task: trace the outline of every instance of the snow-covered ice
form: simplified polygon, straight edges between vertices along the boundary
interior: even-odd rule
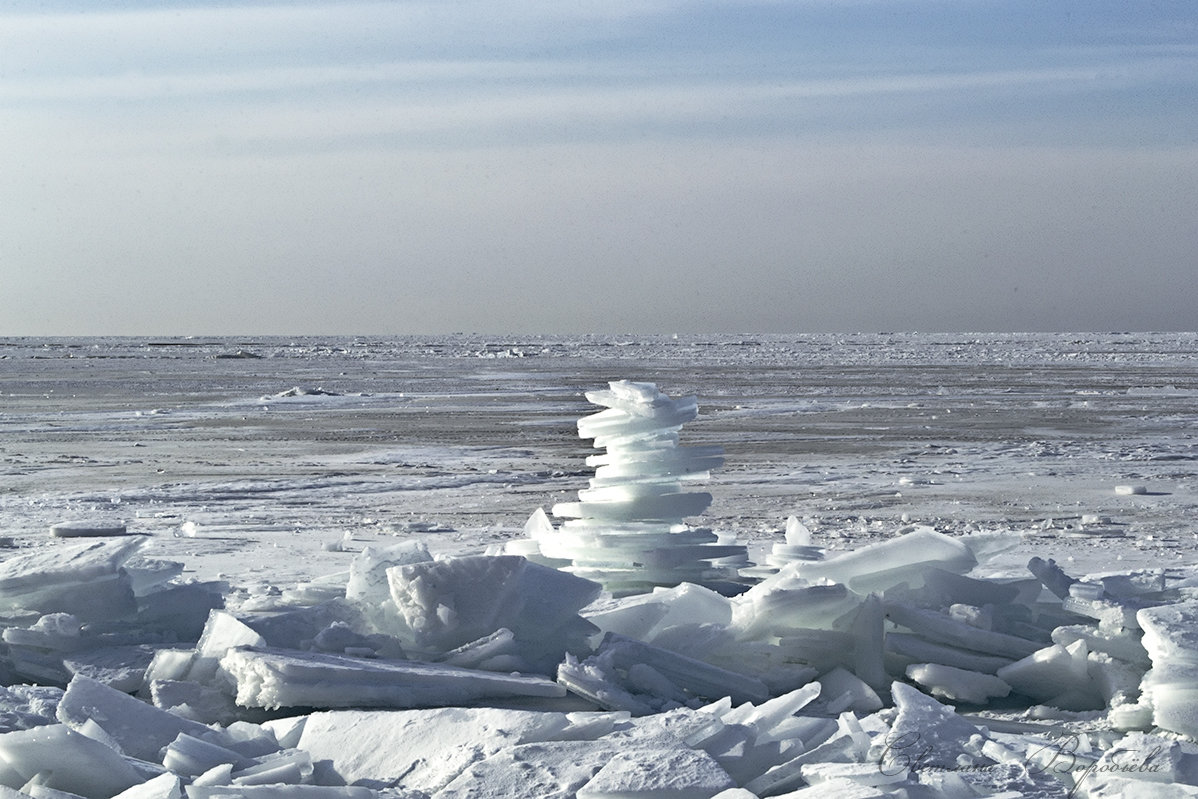
[[[0,535],[11,542],[0,561],[0,795],[135,797],[721,796],[1130,796],[1198,793],[1194,475],[1198,336],[879,336],[688,340],[487,342],[467,338],[399,341],[1,340]],[[624,414],[594,413],[577,430],[603,447],[588,489],[574,427],[589,397]],[[649,558],[585,565],[605,529]],[[577,551],[553,550],[570,525],[590,530]],[[648,382],[611,381],[611,373],[648,377],[686,397],[673,401]],[[682,483],[702,479],[710,489],[689,500]],[[563,509],[558,528],[538,506]],[[520,369],[498,354],[521,351]],[[685,519],[702,510],[703,529]]]

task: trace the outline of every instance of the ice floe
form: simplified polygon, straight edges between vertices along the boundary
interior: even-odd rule
[[[568,520],[557,530],[542,511],[528,520],[528,540],[494,555],[435,556],[419,541],[365,548],[344,572],[267,595],[187,578],[182,564],[150,559],[147,536],[48,542],[0,563],[0,795],[111,797],[407,797],[695,797],[902,796],[906,797],[1194,795],[1198,790],[1198,602],[1194,583],[1155,568],[1076,575],[1051,560],[1032,556],[1023,575],[992,572],[987,560],[1009,543],[1004,536],[952,536],[910,525],[873,544],[833,554],[796,518],[764,567],[748,567],[737,544],[717,544],[681,520],[705,504],[680,489],[720,460],[715,451],[685,452],[675,445],[679,426],[694,415],[694,399],[670,400],[649,384],[619,382],[590,398],[610,408],[579,427],[606,449],[590,491],[557,512]]]
[[[734,598],[689,583],[616,597],[583,578],[511,555],[434,559],[412,544],[361,553],[336,594],[308,604],[278,597],[273,607],[208,609],[206,623],[191,637],[138,611],[142,598],[187,587],[177,570],[134,558],[138,548],[123,542],[60,545],[20,562],[46,582],[36,595],[19,579],[0,584],[9,607],[62,607],[70,597],[119,585],[128,601],[103,600],[111,618],[83,620],[63,611],[10,615],[4,660],[13,676],[37,671],[61,686],[6,688],[0,785],[38,795],[128,796],[652,796],[911,795],[959,797],[999,792],[1109,796],[1149,781],[1198,782],[1194,688],[1198,615],[1186,589],[1150,572],[1073,577],[1051,562],[1032,560],[1028,579],[981,577],[972,543],[916,527],[883,542],[819,562],[819,575],[799,576],[818,562],[797,560]],[[1061,734],[1078,711],[1090,711],[1087,732]],[[122,661],[142,679],[114,675]],[[95,663],[98,680],[75,663]],[[1139,770],[1119,763],[1139,756]]]

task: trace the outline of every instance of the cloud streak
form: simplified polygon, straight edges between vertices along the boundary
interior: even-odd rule
[[[1098,0],[1069,16],[1042,4],[897,0],[883,3],[344,3],[191,5],[102,11],[59,4],[55,13],[0,11],[0,279],[0,332],[302,332],[292,321],[321,319],[319,332],[456,330],[682,330],[1198,326],[1176,286],[1195,247],[1191,210],[1198,201],[1198,44],[1178,24],[1182,6],[1165,1],[1131,20],[1124,7]],[[101,329],[100,298],[125,327]]]
[[[744,75],[716,81],[704,76],[661,78],[654,85],[643,86],[644,76],[619,68],[578,69],[572,62],[520,61],[416,61],[363,65],[264,68],[251,70],[133,73],[113,75],[18,79],[0,86],[0,100],[15,103],[74,101],[155,100],[229,96],[231,102],[244,101],[247,94],[265,95],[353,88],[393,88],[400,92],[431,89],[459,89],[479,83],[502,81],[506,91],[526,91],[545,86],[633,94],[658,91],[665,95],[685,91],[705,94],[723,92],[754,99],[794,99],[993,89],[1029,89],[1040,87],[1077,90],[1087,84],[1119,82],[1130,85],[1189,77],[1198,63],[1198,46],[1116,62],[1106,61],[1097,65],[977,71],[914,72],[830,79],[749,81]]]

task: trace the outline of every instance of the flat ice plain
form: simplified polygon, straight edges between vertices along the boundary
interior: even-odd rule
[[[583,459],[595,450],[577,435],[575,420],[595,410],[581,394],[619,378],[654,382],[671,396],[698,395],[701,412],[682,432],[685,445],[724,445],[727,462],[704,488],[715,496],[703,522],[753,545],[777,541],[789,514],[807,519],[821,545],[841,550],[886,537],[908,520],[949,533],[997,529],[1028,533],[1028,553],[1108,565],[1116,558],[1182,566],[1197,558],[1198,336],[1191,334],[898,334],[888,335],[626,339],[493,339],[466,337],[383,339],[0,339],[0,533],[23,547],[43,543],[51,524],[75,520],[126,523],[130,532],[150,534],[161,557],[185,559],[196,575],[284,583],[340,570],[363,544],[417,537],[435,552],[468,552],[516,536],[533,509],[572,498],[592,474]],[[1145,495],[1117,495],[1117,485],[1144,485]]]
[[[184,563],[183,578],[227,581],[242,601],[345,572],[361,549],[418,540],[436,555],[469,555],[519,537],[530,512],[572,499],[593,473],[583,462],[593,449],[577,435],[576,420],[594,411],[581,394],[619,379],[651,381],[674,397],[698,395],[700,416],[681,431],[684,445],[723,445],[726,463],[703,488],[715,496],[701,523],[718,531],[735,533],[758,563],[782,535],[787,516],[798,516],[829,555],[893,538],[907,524],[925,525],[950,536],[1012,532],[1022,538],[990,571],[1026,578],[1029,557],[1053,558],[1069,575],[1163,567],[1171,580],[1193,576],[1198,557],[1198,334],[1101,334],[913,334],[624,338],[398,338],[0,339],[0,535],[8,544],[2,559],[73,543],[72,530],[120,529],[148,539],[144,555]],[[669,784],[625,795],[598,782],[587,796],[712,796],[713,792],[672,793]],[[806,780],[841,779],[858,788],[870,780],[830,773]]]

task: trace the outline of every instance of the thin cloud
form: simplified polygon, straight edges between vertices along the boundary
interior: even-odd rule
[[[13,112],[13,124],[46,115],[88,124],[89,134],[75,145],[86,151],[134,153],[183,147],[201,151],[242,151],[442,141],[445,145],[556,140],[576,141],[667,132],[670,137],[750,136],[777,131],[800,138],[817,117],[822,129],[839,124],[867,136],[867,128],[853,124],[854,114],[902,121],[911,109],[934,100],[946,109],[934,120],[912,120],[912,125],[946,124],[952,113],[986,122],[985,96],[1015,96],[1035,114],[1034,97],[1078,96],[1125,87],[1191,80],[1198,71],[1198,58],[1188,52],[1096,66],[893,74],[838,78],[767,81],[744,78],[638,77],[599,66],[587,69],[565,62],[459,61],[418,61],[365,66],[300,67],[6,82],[0,85],[0,98]],[[127,104],[114,114],[113,101]],[[69,124],[57,136],[69,135]]]
[[[609,95],[641,95],[657,91],[668,97],[682,91],[725,99],[724,94],[765,98],[841,97],[996,88],[1029,88],[1054,85],[1073,87],[1094,81],[1151,81],[1190,76],[1198,65],[1198,48],[1177,48],[1167,54],[1085,66],[983,71],[917,72],[830,79],[762,80],[668,77],[628,82],[636,74],[630,70],[605,66],[585,67],[569,62],[500,60],[456,61],[422,60],[379,64],[194,71],[19,79],[0,84],[0,99],[10,102],[57,101],[148,100],[193,96],[212,97],[250,93],[285,93],[353,86],[411,88],[444,85],[452,87],[483,84],[490,92],[507,87],[515,91],[576,84],[583,93],[602,92]]]

